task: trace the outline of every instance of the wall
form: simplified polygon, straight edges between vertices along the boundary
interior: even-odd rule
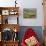
[[[20,7],[19,12],[20,10],[19,14],[20,12],[19,16],[20,14],[19,20],[19,24],[22,26],[43,26],[43,11],[42,0],[20,0],[22,1],[18,0],[17,1],[19,5],[18,6]],[[32,18],[28,19],[24,19],[23,16],[23,8],[36,8],[37,10],[37,17],[34,19],[30,19]],[[0,6],[5,7],[3,6],[8,7],[6,6],[10,7],[8,6],[14,6],[15,5],[14,1],[16,0],[8,0],[10,1],[6,0],[0,0]],[[10,19],[9,18],[9,20],[10,20]],[[25,23],[25,21],[26,21],[26,22]]]
[[[23,12],[22,14],[23,10],[21,12],[20,21],[21,19],[20,23],[21,25],[26,26],[42,26],[43,24],[43,11],[42,0],[27,0],[29,1],[25,0],[24,0],[24,4],[23,4],[21,9],[26,8],[36,8],[37,10],[37,17],[34,19],[24,19],[23,16]]]
[[[14,6],[15,3],[13,2],[16,0],[0,0],[0,6],[2,7],[6,6],[4,7]]]

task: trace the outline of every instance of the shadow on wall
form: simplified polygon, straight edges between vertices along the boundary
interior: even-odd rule
[[[31,28],[35,31],[40,42],[43,43],[43,31],[41,26],[21,26],[20,29],[19,35],[20,43],[22,39],[26,30],[29,28]]]

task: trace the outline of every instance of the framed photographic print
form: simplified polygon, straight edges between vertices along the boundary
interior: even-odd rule
[[[24,8],[23,11],[23,17],[26,18],[36,18],[37,13],[37,9],[35,8]]]
[[[8,13],[11,15],[16,15],[17,13],[17,11],[13,10],[12,10]]]
[[[9,10],[2,10],[2,15],[9,15]]]
[[[13,13],[11,10],[10,15],[14,15],[14,11]]]

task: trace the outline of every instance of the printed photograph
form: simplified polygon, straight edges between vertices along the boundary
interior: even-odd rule
[[[36,18],[37,12],[36,8],[24,8],[23,11],[23,17],[26,18]]]

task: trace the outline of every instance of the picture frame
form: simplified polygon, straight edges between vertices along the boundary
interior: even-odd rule
[[[37,14],[37,9],[35,8],[24,8],[23,11],[23,17],[26,18],[36,18]]]
[[[9,15],[9,10],[2,10],[2,15]]]
[[[10,10],[9,13],[11,15],[16,15],[17,13],[17,11],[15,10]]]

